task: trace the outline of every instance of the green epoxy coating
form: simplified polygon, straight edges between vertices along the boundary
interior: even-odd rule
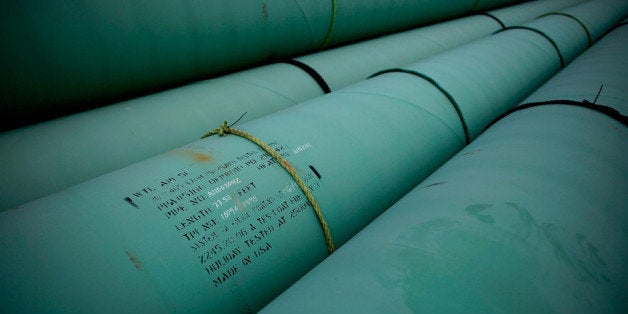
[[[628,129],[617,121],[593,110],[571,106],[543,106],[518,111],[501,120],[353,238],[332,256],[319,265],[264,309],[261,313],[341,313],[422,312],[431,313],[576,312],[623,313],[628,306],[625,296],[628,292],[628,219],[627,208],[628,163],[624,153],[628,143]],[[624,59],[628,52],[628,30],[624,26],[610,33],[523,102],[559,99],[592,99],[597,93],[598,79],[612,86],[625,86],[628,73]],[[605,103],[621,111],[628,103],[628,89],[608,89]]]
[[[335,20],[329,42],[330,46],[402,30],[432,22],[465,14],[476,0],[457,0],[448,2],[405,0],[391,5],[375,0],[361,1],[358,7],[353,1],[309,0],[290,1],[274,0],[259,1],[241,0],[225,2],[217,1],[179,1],[157,0],[141,2],[106,0],[82,2],[68,0],[52,2],[30,1],[3,1],[0,7],[0,39],[3,43],[3,53],[0,59],[0,107],[3,113],[1,121],[4,128],[89,109],[101,105],[204,78],[269,60],[315,51],[323,44],[334,16]],[[478,10],[509,3],[514,0],[481,1]]]
[[[256,311],[326,257],[327,250],[316,218],[286,172],[248,141],[235,136],[201,140],[10,210],[0,213],[1,276],[3,280],[0,290],[2,311],[40,312],[61,311],[94,312],[223,312]],[[388,73],[253,121],[242,123],[238,127],[269,143],[293,165],[311,188],[339,245],[344,243],[457,152],[464,147],[464,134],[458,117],[447,98],[429,83],[404,73]],[[445,53],[461,68],[480,65],[486,75],[501,76],[501,80],[479,87],[478,94],[492,94],[497,87],[503,93],[486,119],[491,120],[501,109],[514,106],[519,95],[528,95],[558,70],[549,50],[517,32],[506,32]],[[459,106],[470,108],[475,102],[472,96],[458,100]],[[527,70],[503,73],[502,69],[516,63]],[[439,179],[431,188],[447,187],[451,182]],[[486,58],[486,47],[494,47],[495,58]],[[476,88],[472,81],[465,80],[460,87]],[[470,204],[493,204],[497,202],[475,202]],[[520,51],[527,51],[526,58],[521,58]],[[520,81],[537,83],[511,84]],[[343,251],[343,246],[331,258]]]
[[[523,91],[517,94],[510,94],[505,91],[530,84],[534,84],[535,80],[522,81],[520,76],[508,77],[504,79],[489,72],[481,66],[482,62],[475,64],[464,64],[461,58],[472,58],[490,63],[508,59],[505,52],[497,50],[488,55],[479,50],[471,50],[466,54],[444,53],[419,63],[404,67],[406,69],[419,72],[432,78],[456,100],[466,120],[471,139],[477,137],[491,120],[485,120],[495,112],[501,114],[509,109],[498,105],[512,102],[505,99],[512,97],[518,103],[527,96]],[[569,18],[558,15],[550,15],[535,20],[524,25],[541,31],[553,39],[567,64],[588,47],[587,37],[580,24]],[[593,38],[599,38],[604,32],[620,22],[628,9],[628,2],[612,1],[590,1],[565,9],[591,25],[589,29]],[[501,36],[507,33],[511,33],[526,42],[533,42],[537,49],[516,51],[520,60],[529,60],[536,57],[534,53],[544,54],[547,59],[543,59],[549,72],[556,71],[560,68],[560,60],[553,45],[545,38],[531,31],[514,29],[498,33],[492,36]],[[521,63],[513,61],[502,68],[501,73],[511,72],[524,73],[530,70]],[[495,87],[491,92],[486,94],[477,92],[485,83]],[[474,45],[481,45],[480,40],[460,48],[465,49]],[[614,10],[604,10],[609,7],[614,7]],[[467,103],[471,106],[467,108],[462,103]]]
[[[0,211],[88,180],[190,142],[225,119],[234,119],[247,112],[245,119],[251,120],[322,94],[318,85],[302,70],[287,64],[274,64],[214,79],[203,81],[167,91],[0,134],[0,199]],[[318,72],[334,91],[364,79],[375,72],[391,67],[402,66],[490,34],[500,28],[494,21],[484,16],[472,16],[380,38],[297,58]],[[545,12],[557,10],[576,1],[555,0],[524,3],[513,7],[490,11],[508,25],[525,22]]]

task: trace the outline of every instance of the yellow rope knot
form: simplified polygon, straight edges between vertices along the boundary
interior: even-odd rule
[[[231,132],[229,130],[230,126],[228,126],[227,121],[223,121],[223,124],[219,127],[215,129],[204,134],[201,138],[201,139],[217,134],[222,137],[223,136],[227,136],[225,135]]]
[[[267,144],[261,140],[246,132],[231,127],[243,117],[241,117],[236,122],[229,126],[226,120],[220,127],[208,132],[201,137],[201,139],[217,134],[220,136],[225,136],[228,134],[233,134],[244,138],[256,144],[271,156],[291,175],[295,182],[301,189],[312,207],[318,219],[322,229],[328,249],[329,255],[335,251],[335,245],[332,238],[330,230],[325,220],[321,210],[311,191],[289,162],[283,158],[280,154]]]

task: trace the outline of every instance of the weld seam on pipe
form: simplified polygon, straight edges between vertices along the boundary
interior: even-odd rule
[[[372,78],[383,74],[396,72],[399,73],[404,73],[416,76],[421,78],[425,80],[435,87],[447,98],[452,105],[456,112],[462,125],[464,131],[466,144],[470,144],[470,136],[467,124],[465,120],[461,110],[458,104],[451,94],[446,90],[437,82],[432,78],[425,74],[417,71],[399,68],[394,68],[377,72],[368,78]]]
[[[537,29],[531,27],[523,26],[511,26],[499,31],[498,31],[492,34],[496,34],[507,30],[518,29],[531,31],[540,35],[547,39],[555,49],[558,55],[560,61],[561,67],[561,69],[565,67],[565,64],[564,59],[560,50],[556,43],[553,39],[543,32]]]
[[[503,22],[500,19],[493,15],[487,12],[483,12],[476,14],[480,16],[485,16],[490,18],[497,22],[504,31],[507,28]]]
[[[511,109],[496,118],[487,125],[484,130],[485,131],[497,122],[515,112],[535,107],[551,105],[559,105],[574,106],[589,109],[603,114],[621,123],[628,128],[628,116],[623,115],[618,111],[612,107],[593,103],[584,100],[580,102],[578,101],[560,99],[558,100],[553,100],[537,102],[526,103]]]
[[[313,79],[314,79],[321,89],[322,89],[326,95],[332,91],[329,86],[322,76],[313,68],[306,64],[300,61],[293,59],[286,59],[279,62],[292,65],[299,68],[305,72]]]
[[[543,14],[536,19],[551,15],[557,15],[564,16],[570,18],[574,20],[579,24],[581,25],[585,32],[588,40],[589,47],[592,46],[593,42],[590,32],[587,26],[580,20],[576,17],[570,14],[561,12],[550,12],[552,13]]]
[[[324,40],[320,48],[320,50],[321,50],[325,49],[329,42],[332,36],[333,31],[335,23],[337,12],[337,4],[336,0],[332,0],[332,15],[329,28]]]

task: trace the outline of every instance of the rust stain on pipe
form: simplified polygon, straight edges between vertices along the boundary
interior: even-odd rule
[[[179,155],[183,155],[189,158],[195,162],[206,163],[211,162],[214,160],[213,156],[209,155],[210,154],[203,153],[188,149],[179,149],[172,152]]]
[[[130,251],[126,250],[125,252],[126,254],[134,265],[137,270],[142,271],[143,271],[143,267],[141,263]]]

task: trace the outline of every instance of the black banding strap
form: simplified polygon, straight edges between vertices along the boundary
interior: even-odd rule
[[[393,73],[393,72],[410,74],[421,78],[427,81],[439,90],[450,102],[454,108],[462,124],[465,136],[465,140],[468,145],[470,142],[470,137],[468,129],[467,124],[461,111],[457,103],[451,94],[448,92],[439,84],[433,79],[425,74],[415,71],[406,69],[398,68],[394,68],[377,72],[367,78],[371,78],[387,73]]]
[[[308,65],[302,62],[298,61],[294,59],[287,59],[285,60],[281,60],[280,62],[289,64],[297,67],[304,71],[312,77],[323,91],[326,95],[331,92],[331,89],[322,77],[318,72]]]
[[[505,29],[495,32],[494,34],[502,32],[507,30],[514,29],[519,29],[528,30],[536,33],[542,36],[548,40],[552,45],[555,49],[558,55],[560,61],[561,67],[563,69],[565,65],[563,57],[556,43],[546,34],[539,30],[530,27],[522,26],[512,26],[510,27],[506,27]]]
[[[559,15],[563,16],[568,17],[576,21],[584,30],[587,36],[589,47],[593,44],[593,41],[591,36],[589,30],[585,24],[576,17],[570,14],[559,12],[552,12],[550,13],[544,14],[538,17],[537,19],[543,17],[551,15]]]
[[[485,131],[500,120],[513,113],[522,110],[534,107],[549,105],[568,105],[580,107],[589,109],[597,111],[606,115],[616,120],[621,123],[625,126],[628,126],[628,117],[623,115],[618,111],[612,107],[590,103],[589,101],[585,100],[581,102],[580,101],[566,100],[551,100],[547,101],[537,102],[523,104],[513,108],[509,110],[503,114],[499,116],[489,123],[484,129]]]
[[[505,25],[500,19],[493,15],[487,12],[482,12],[477,14],[477,15],[481,15],[486,16],[492,19],[498,23],[501,26],[502,30],[506,29],[506,27]]]
[[[619,24],[616,28],[623,26],[628,24],[628,20],[626,21],[625,21]]]

